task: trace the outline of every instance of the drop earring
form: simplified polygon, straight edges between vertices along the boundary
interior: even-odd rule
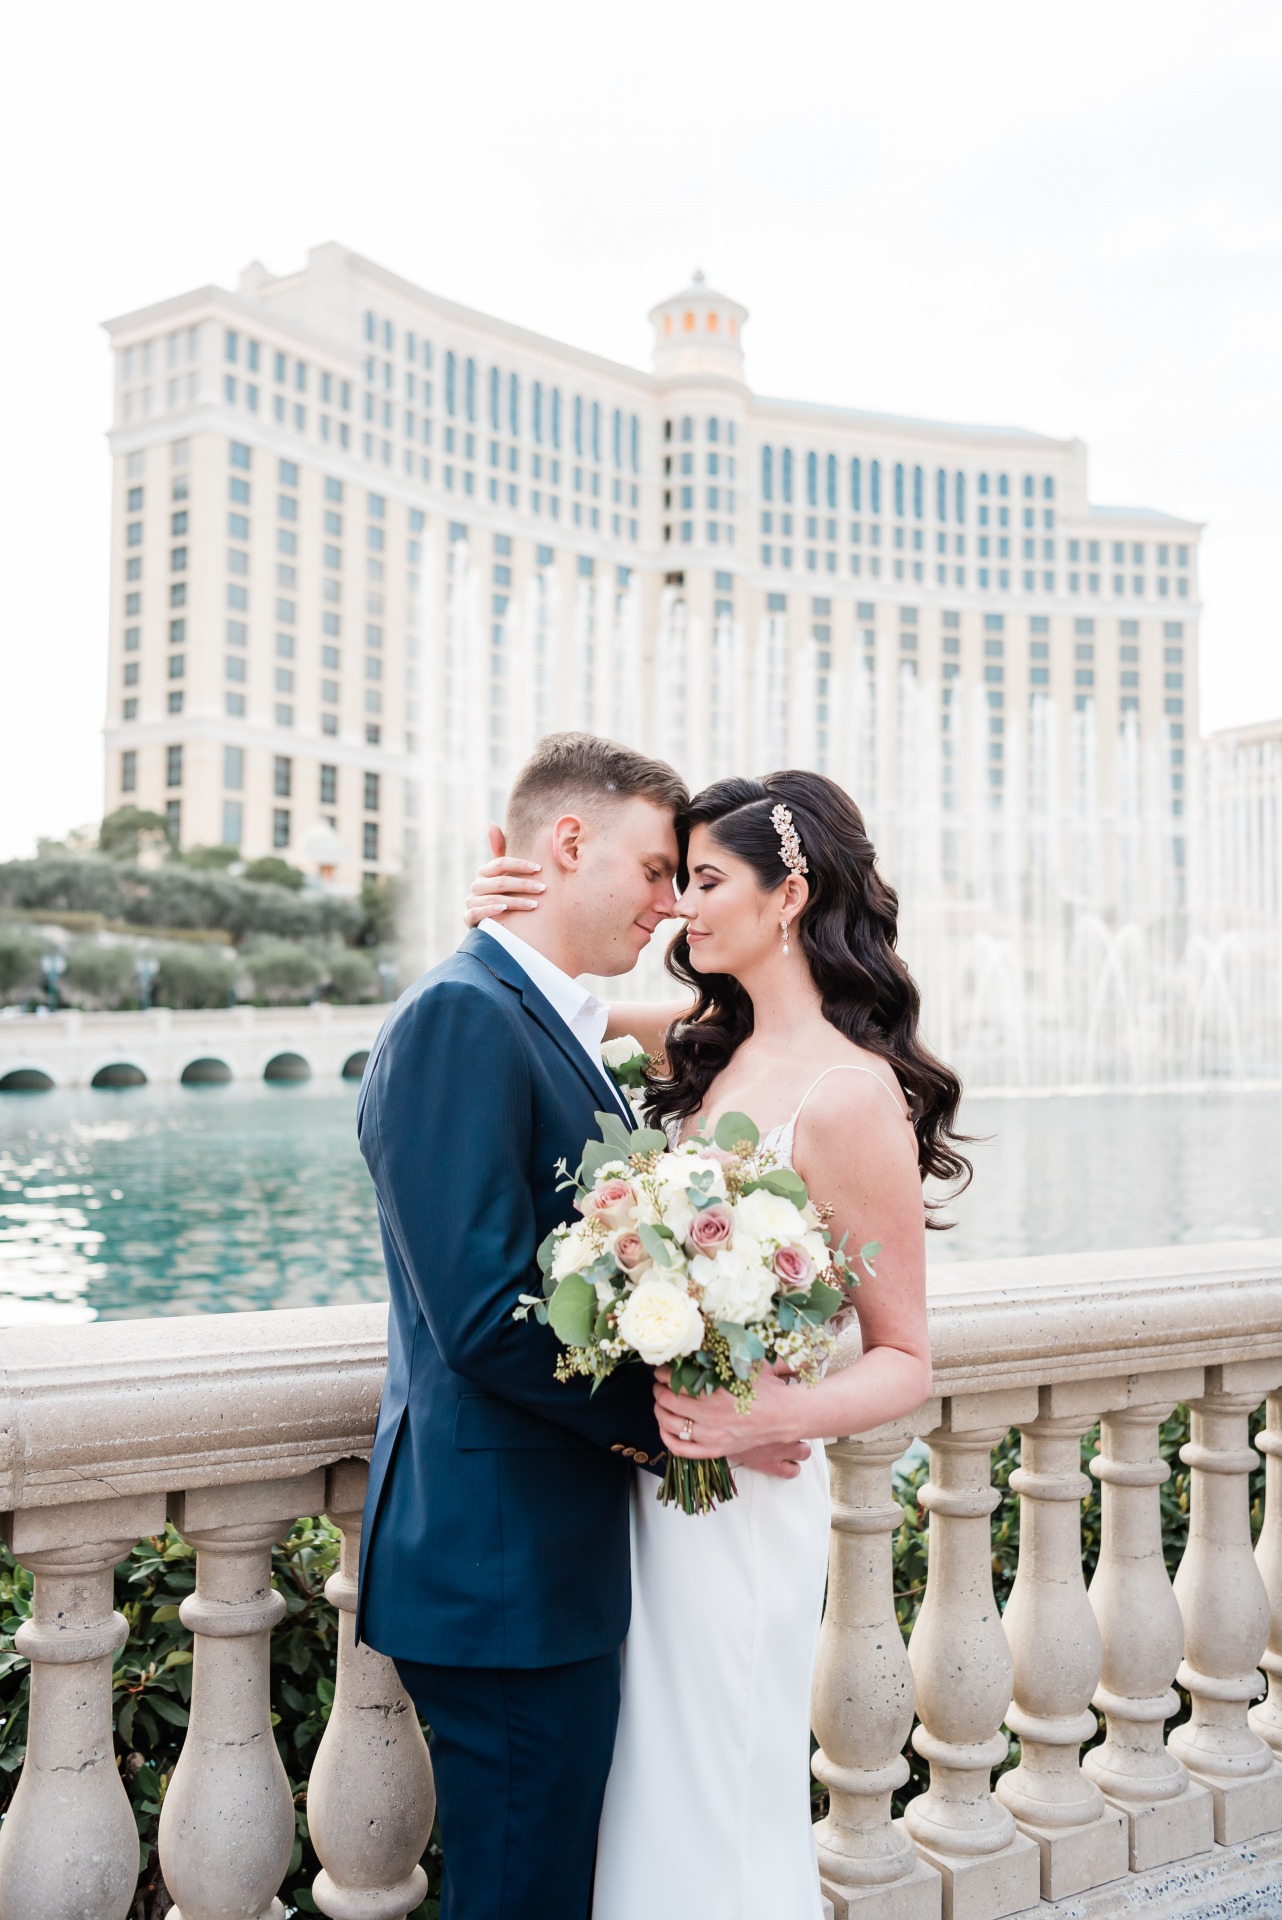
[[[782,951],[785,957],[790,953],[789,939],[789,924],[786,918],[781,917],[780,927],[783,938]]]

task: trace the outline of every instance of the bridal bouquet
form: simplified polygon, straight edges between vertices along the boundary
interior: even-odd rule
[[[744,1114],[723,1115],[711,1140],[700,1135],[672,1150],[661,1131],[629,1131],[619,1117],[598,1112],[602,1138],[589,1142],[574,1176],[561,1164],[563,1184],[574,1186],[580,1221],[556,1228],[539,1250],[543,1295],[523,1295],[515,1317],[550,1325],[561,1344],[556,1378],[590,1377],[595,1387],[625,1361],[671,1366],[672,1390],[698,1397],[724,1386],[744,1409],[752,1403],[758,1369],[782,1360],[805,1383],[815,1382],[835,1344],[828,1326],[860,1282],[842,1244],[834,1248],[826,1223],[831,1210],[813,1203],[801,1178],[761,1146],[757,1126]],[[736,1494],[728,1461],[668,1457],[660,1499],[701,1514]],[[868,1273],[880,1242],[861,1247],[858,1260]]]

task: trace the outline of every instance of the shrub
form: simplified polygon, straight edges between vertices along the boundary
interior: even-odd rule
[[[135,967],[136,953],[129,947],[101,945],[91,941],[73,943],[67,952],[67,965],[59,989],[65,1003],[115,1011],[137,997],[138,988]]]
[[[256,997],[272,1005],[303,1004],[316,996],[326,971],[324,963],[305,948],[292,942],[278,941],[252,948],[245,956],[245,965],[252,981]]]
[[[153,1002],[175,1008],[198,1009],[227,1006],[234,992],[237,970],[235,961],[228,956],[197,945],[176,945],[163,950],[158,956],[159,965],[153,988]]]
[[[324,997],[337,1002],[350,1004],[374,1001],[381,995],[381,985],[376,965],[363,951],[341,948],[327,961],[326,970],[328,977]]]
[[[240,859],[239,849],[225,843],[206,846],[191,846],[175,857],[178,863],[196,871],[225,871]]]
[[[0,1000],[23,999],[40,988],[42,980],[40,963],[43,949],[41,943],[32,936],[15,928],[0,927]]]
[[[266,884],[280,886],[292,891],[299,891],[305,886],[305,875],[301,870],[277,855],[262,857],[247,864],[242,877],[252,884]]]

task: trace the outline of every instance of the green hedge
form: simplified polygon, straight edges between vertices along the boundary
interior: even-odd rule
[[[0,907],[38,916],[39,910],[101,913],[105,918],[153,928],[222,929],[238,940],[254,932],[290,939],[319,938],[354,942],[365,936],[367,911],[357,899],[321,893],[301,893],[286,887],[232,878],[221,872],[188,868],[175,861],[150,869],[96,855],[50,855],[0,864]]]
[[[130,1623],[130,1638],[114,1669],[116,1751],[138,1823],[143,1849],[141,1920],[158,1920],[164,1908],[154,1847],[160,1801],[181,1747],[191,1688],[191,1637],[178,1621],[177,1606],[194,1585],[194,1552],[170,1529],[163,1538],[141,1542],[116,1572],[116,1604]],[[278,1744],[294,1791],[298,1836],[282,1896],[297,1913],[315,1912],[309,1888],[319,1866],[309,1842],[303,1801],[306,1781],[331,1706],[338,1621],[322,1590],[338,1559],[339,1535],[324,1521],[300,1520],[274,1556],[275,1583],[286,1599],[286,1617],[272,1637],[271,1697]],[[0,1818],[16,1784],[26,1741],[27,1665],[13,1650],[12,1635],[29,1610],[31,1579],[0,1547]],[[916,1501],[928,1471],[923,1460],[899,1483],[904,1519],[893,1544],[896,1612],[906,1635],[918,1616],[926,1578],[926,1514]],[[1174,1470],[1160,1493],[1166,1566],[1173,1577],[1187,1540],[1189,1501],[1188,1473],[1178,1461],[1178,1449],[1188,1438],[1188,1411],[1181,1406],[1163,1426],[1162,1451]],[[993,1584],[1001,1609],[1010,1595],[1018,1560],[1019,1501],[1006,1497],[992,1518]],[[1083,1567],[1089,1581],[1099,1553],[1099,1491],[1094,1482],[1082,1509]],[[1010,1432],[994,1454],[994,1485],[1004,1492],[1019,1458],[1018,1433]],[[894,1798],[895,1814],[927,1784],[927,1770],[909,1744],[910,1781]],[[427,1860],[431,1891],[415,1920],[437,1914],[440,1855],[435,1833]],[[1262,1518],[1263,1464],[1253,1477],[1252,1528],[1257,1533]],[[1098,1428],[1082,1441],[1083,1466],[1098,1447]],[[812,1782],[815,1817],[826,1810],[826,1792]],[[1250,1422],[1253,1436],[1262,1425],[1262,1410]],[[1188,1716],[1187,1696],[1182,1696],[1180,1719]],[[1013,1742],[1005,1766],[1018,1754]]]

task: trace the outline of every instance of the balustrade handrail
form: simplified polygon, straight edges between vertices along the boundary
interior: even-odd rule
[[[155,1492],[291,1477],[370,1450],[386,1354],[386,1307],[372,1304],[6,1330],[0,1354],[0,1512]],[[946,1264],[931,1270],[929,1290],[935,1397],[1119,1377],[1282,1354],[1282,1240]],[[843,1338],[838,1365],[858,1352],[857,1328]]]

